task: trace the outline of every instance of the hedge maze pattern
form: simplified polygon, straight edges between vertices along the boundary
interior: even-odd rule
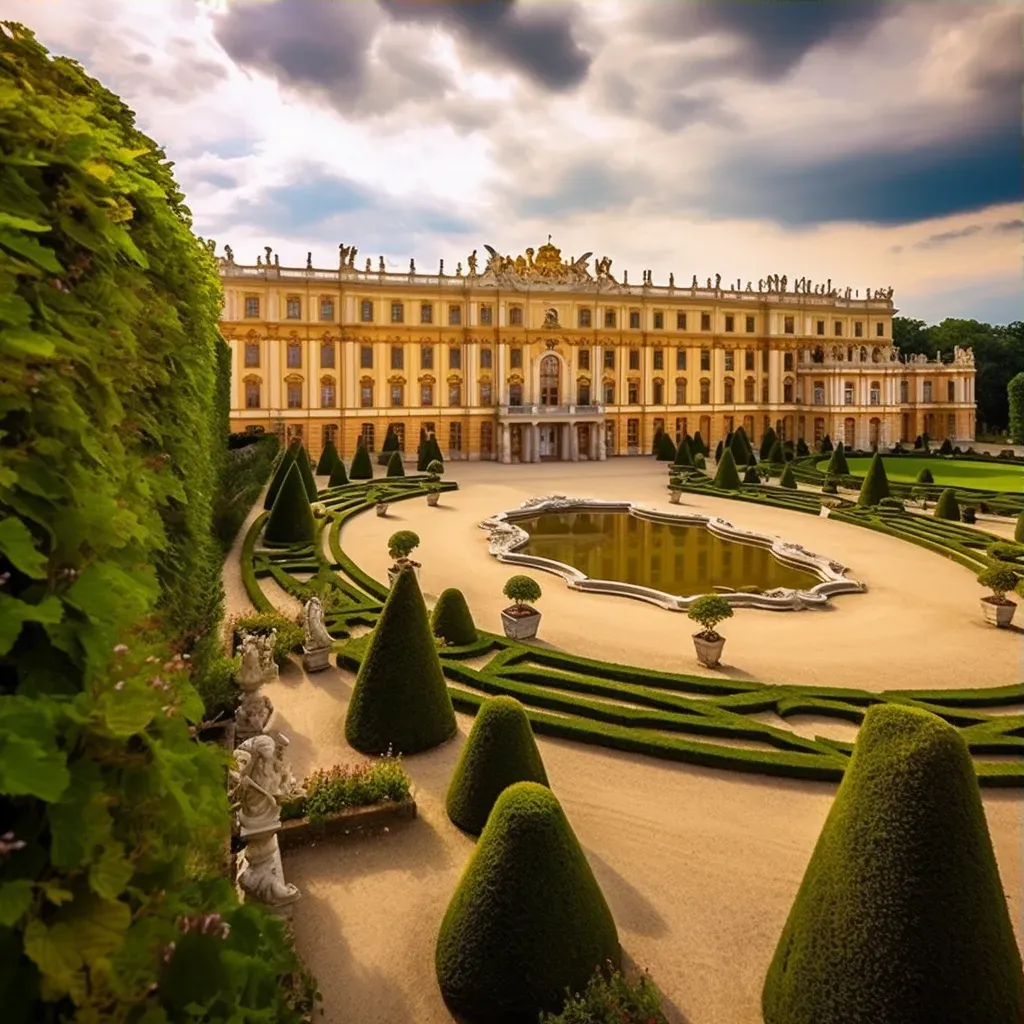
[[[810,713],[859,725],[869,705],[893,702],[930,710],[960,730],[974,758],[981,785],[1024,786],[1024,686],[936,690],[870,692],[858,689],[769,684],[663,672],[602,662],[534,646],[480,631],[477,643],[463,647],[442,647],[439,653],[455,709],[473,715],[488,695],[507,694],[522,702],[536,733],[677,761],[746,772],[835,782],[842,778],[853,744],[825,737],[805,738],[783,727],[786,717]],[[249,597],[259,610],[274,611],[258,580],[270,576],[287,592],[302,601],[315,591],[328,594],[324,621],[338,641],[337,658],[339,666],[358,671],[367,637],[351,635],[354,627],[373,627],[389,590],[360,569],[341,548],[340,531],[345,522],[371,508],[364,484],[353,484],[320,492],[329,514],[319,521],[315,545],[273,550],[256,546],[266,513],[251,525],[242,548],[243,576]],[[990,536],[949,522],[925,520],[902,513],[844,509],[833,516],[915,541],[974,567],[989,563],[984,550]],[[816,514],[821,504],[817,494],[745,486],[740,492],[720,492],[723,496],[770,503]],[[374,480],[375,491],[383,487],[390,502],[425,496],[425,476]],[[783,720],[777,727],[750,716],[771,712]],[[704,491],[711,486],[692,480],[675,486]],[[442,489],[457,489],[450,480]]]

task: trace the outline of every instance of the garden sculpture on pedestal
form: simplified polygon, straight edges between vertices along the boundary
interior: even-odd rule
[[[276,629],[262,636],[243,632],[239,648],[241,659],[241,670],[239,676],[239,684],[243,692],[242,702],[235,715],[236,737],[243,741],[260,734],[266,727],[273,710],[272,702],[259,691],[266,682],[275,680],[278,676],[278,668],[273,654],[276,641]]]
[[[303,667],[308,672],[320,671],[329,667],[329,656],[333,646],[333,641],[324,624],[323,617],[323,606],[320,598],[314,595],[305,604],[303,614],[304,639],[303,644]]]

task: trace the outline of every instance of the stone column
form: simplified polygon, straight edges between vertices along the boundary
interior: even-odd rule
[[[268,385],[269,407],[272,412],[280,411],[282,407],[282,384],[283,374],[280,363],[281,343],[276,337],[267,340],[267,366],[265,375]]]
[[[533,461],[534,440],[533,431],[529,426],[523,426],[522,431],[521,456],[521,462],[528,463]]]
[[[598,461],[605,461],[607,458],[607,451],[604,433],[604,425],[603,421],[599,421],[595,427],[597,434],[597,455]]]
[[[499,341],[497,345],[497,392],[498,404],[508,406],[508,388],[506,380],[507,375],[506,358],[506,346],[503,341]]]
[[[567,428],[569,433],[570,447],[570,457],[571,461],[575,462],[579,461],[580,456],[578,443],[579,439],[577,426],[571,423]]]
[[[506,422],[499,425],[499,443],[500,461],[505,464],[509,464],[511,461],[509,426]]]
[[[769,395],[769,405],[779,405],[782,400],[782,376],[781,372],[782,360],[782,353],[772,348],[769,352],[768,373]]]

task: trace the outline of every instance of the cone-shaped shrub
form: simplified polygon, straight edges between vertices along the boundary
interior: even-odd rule
[[[785,461],[784,451],[780,442],[776,439],[771,448],[768,457],[768,462],[773,465],[782,465]]]
[[[651,455],[657,456],[659,452],[660,439],[664,432],[663,428],[659,427],[655,432],[652,442]]]
[[[462,646],[474,643],[478,637],[471,613],[461,591],[455,588],[448,588],[441,593],[431,615],[431,628],[434,635],[443,638],[449,645]]]
[[[429,464],[435,460],[443,462],[443,456],[435,435],[430,434],[425,439],[420,450],[417,463],[417,471],[424,472]]]
[[[735,461],[738,466],[747,465],[752,455],[752,450],[744,432],[742,426],[734,434],[730,446]]]
[[[373,465],[365,445],[360,442],[357,446],[349,471],[349,476],[351,480],[373,479]]]
[[[827,454],[833,452],[833,444],[829,435],[826,433],[822,440],[820,450],[822,454]]]
[[[707,457],[709,453],[709,449],[707,444],[704,440],[699,430],[693,435],[691,446],[691,451],[695,454],[700,453]]]
[[[767,460],[774,444],[777,439],[777,435],[770,425],[765,432],[760,445],[759,452],[761,461]]]
[[[298,445],[292,442],[286,449],[279,460],[266,495],[263,508],[268,509],[272,508],[285,478],[294,461]]]
[[[404,477],[405,475],[402,457],[400,450],[394,450],[391,454],[387,466],[386,477]]]
[[[442,995],[451,1010],[476,1024],[534,1024],[542,1012],[560,1010],[568,991],[581,991],[599,965],[620,963],[621,954],[614,920],[590,867],[558,801],[547,787],[533,782],[519,782],[506,789],[498,799],[442,921],[435,953],[435,967]]]
[[[923,446],[923,440],[921,435],[917,435],[914,441],[913,445],[914,449],[921,449]]]
[[[787,463],[784,468],[779,481],[779,486],[791,489],[797,489],[797,483],[791,463]]]
[[[850,471],[846,457],[843,442],[839,442],[833,451],[826,470],[827,473],[838,476],[844,476],[849,475]]]
[[[960,517],[960,509],[957,501],[955,492],[953,488],[946,488],[942,492],[936,504],[934,511],[934,517],[940,519],[955,521],[959,521]]]
[[[314,519],[297,460],[293,460],[275,501],[266,527],[265,540],[272,544],[290,544],[312,542],[315,537],[315,526]]]
[[[548,778],[525,710],[517,700],[507,695],[488,698],[481,706],[452,777],[446,800],[447,813],[454,824],[470,834],[478,835],[483,831],[495,802],[505,789],[516,782],[533,782],[548,786]]]
[[[947,437],[942,442],[939,449],[939,453],[942,455],[953,455],[953,445],[951,440]]]
[[[346,485],[349,482],[343,459],[339,456],[331,470],[329,481],[329,487],[333,488]]]
[[[938,717],[919,709],[888,704],[872,706],[866,713],[853,754],[800,886],[767,976],[763,997],[764,1024],[932,1024],[941,1020],[961,1024],[991,1024],[1024,1020],[1024,978],[982,806],[973,761],[961,734]]]
[[[799,437],[797,444],[797,448],[796,450],[798,456],[806,456],[810,455],[810,451],[804,439]]]
[[[1018,543],[1024,544],[1024,510],[1018,517],[1016,523],[1014,535],[1014,539]]]
[[[715,461],[719,463],[722,459],[725,448],[724,441],[720,440],[716,446],[715,455]]]
[[[889,484],[883,462],[880,454],[876,452],[872,459],[869,469],[864,479],[858,500],[858,504],[862,506],[873,506],[878,504],[882,498],[890,496]]]
[[[731,451],[725,450],[718,464],[716,474],[713,481],[714,486],[728,490],[740,490],[741,482],[734,458]]]
[[[435,747],[451,737],[456,730],[455,714],[442,672],[426,609],[414,571],[407,567],[400,572],[392,586],[368,645],[355,683],[345,723],[346,740],[356,749],[367,754],[384,754],[390,747],[395,753],[412,754]]]
[[[674,443],[667,433],[663,432],[659,436],[656,456],[658,461],[672,462],[676,456],[676,447]]]
[[[393,425],[389,423],[378,457],[378,464],[388,466],[390,462],[391,453],[400,450],[398,438]]]
[[[694,455],[694,467],[703,470],[706,468],[705,454],[699,452]]]
[[[318,491],[308,453],[304,446],[300,445],[296,453],[295,459],[295,463],[300,472],[303,484],[310,502],[316,501],[318,497]]]
[[[760,476],[756,468],[752,467],[747,467],[743,479],[743,484],[760,484],[761,482]]]
[[[933,475],[927,466],[922,468],[917,476],[916,481],[917,483],[926,484],[930,484],[934,483]]]
[[[693,454],[689,437],[684,435],[677,449],[674,464],[678,466],[693,466]]]
[[[336,462],[339,461],[339,456],[333,441],[329,439],[323,447],[316,469],[316,474],[321,476],[330,475]]]

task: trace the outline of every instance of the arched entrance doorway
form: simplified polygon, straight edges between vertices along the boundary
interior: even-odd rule
[[[557,406],[559,402],[559,362],[556,356],[549,354],[541,359],[540,370],[540,404],[546,406]]]

